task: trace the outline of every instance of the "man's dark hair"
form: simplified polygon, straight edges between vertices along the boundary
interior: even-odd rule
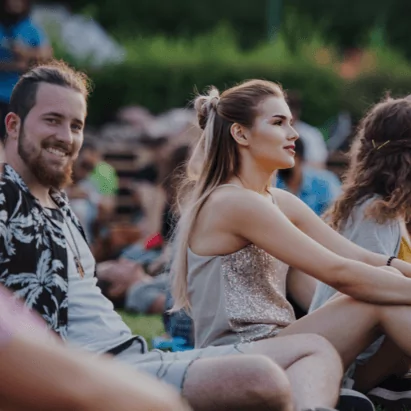
[[[294,149],[296,156],[303,159],[305,154],[305,147],[303,142],[301,138],[299,138],[294,142],[295,146],[295,149]]]
[[[305,147],[303,142],[301,138],[299,138],[294,142],[295,146],[295,150],[294,148],[295,153],[295,157],[300,159],[303,160],[304,158],[305,151]],[[282,179],[287,183],[293,175],[293,168],[290,168],[286,169],[282,169],[278,170],[278,176]]]
[[[13,14],[9,13],[6,9],[6,4],[8,0],[0,0],[0,24],[4,25],[6,29],[8,29],[28,17],[30,14],[32,6],[32,0],[25,0],[25,7],[22,13],[18,14]]]
[[[299,91],[295,90],[291,90],[287,92],[286,99],[291,111],[301,111],[302,105],[302,99],[301,94]]]
[[[90,89],[89,80],[86,74],[71,68],[66,62],[54,60],[48,63],[36,66],[31,69],[26,73],[22,75],[17,83],[14,87],[10,100],[9,111],[18,115],[23,123],[26,117],[35,104],[39,84],[46,83],[60,86],[72,89],[81,93],[87,99]],[[4,139],[8,138],[5,135]]]

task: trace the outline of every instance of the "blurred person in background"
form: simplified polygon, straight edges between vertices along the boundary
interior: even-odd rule
[[[324,138],[320,130],[301,120],[302,110],[302,99],[300,93],[295,90],[287,92],[287,102],[290,108],[293,118],[293,126],[300,136],[303,141],[305,149],[304,158],[307,164],[313,167],[320,168],[325,168],[328,157],[328,150],[325,143]]]
[[[103,262],[97,264],[96,271],[99,280],[98,284],[105,296],[113,302],[114,307],[141,314],[163,314],[165,310],[166,294],[168,287],[168,280],[167,275],[160,275],[154,278],[146,273],[141,265],[137,262],[123,258],[116,260],[110,260]]]
[[[47,330],[47,326],[37,315],[30,311],[5,288],[0,285],[0,378],[2,382],[0,389],[1,411],[18,411],[22,410],[43,411],[66,410],[99,411],[143,411],[147,410],[158,411],[181,411],[189,409],[172,389],[150,377],[139,373],[106,357],[97,358],[78,350],[65,346],[52,334]]]
[[[169,153],[170,143],[164,138],[159,150],[162,154],[155,155],[157,159],[138,171],[137,175],[146,179],[135,184],[135,188],[142,207],[142,219],[145,231],[143,239],[123,250],[121,257],[141,262],[150,274],[158,274],[168,263],[171,257],[171,251],[168,245],[177,219],[175,213],[177,197],[176,193],[180,177],[185,171],[184,167],[192,149],[187,145],[182,145],[178,147],[172,147]],[[169,152],[168,157],[164,154]],[[160,144],[154,142],[152,144]]]
[[[72,173],[73,184],[66,188],[66,192],[70,201],[71,207],[84,228],[88,240],[92,243],[93,237],[94,227],[98,217],[99,205],[101,201],[101,196],[94,184],[90,181],[90,176],[100,160],[100,154],[95,145],[85,142],[81,149],[78,157],[73,166],[73,175]]]
[[[4,119],[8,111],[8,106],[12,90],[20,75],[24,72],[34,63],[52,58],[52,50],[46,37],[43,31],[31,21],[30,16],[31,6],[32,0],[0,0],[0,137],[3,137],[5,130]]]
[[[90,141],[86,141],[81,148],[79,155],[73,166],[73,184],[68,187],[66,191],[73,209],[76,215],[79,219],[86,233],[89,242],[93,244],[98,237],[102,234],[111,220],[115,209],[116,202],[117,180],[115,170],[109,165],[102,161],[101,153],[97,145]]]
[[[285,189],[298,197],[314,211],[317,215],[321,215],[329,207],[340,192],[341,183],[337,176],[333,173],[329,171],[311,167],[306,163],[305,156],[305,145],[304,140],[301,135],[300,138],[294,142],[295,146],[295,165],[291,168],[278,170],[276,184],[277,188]]]

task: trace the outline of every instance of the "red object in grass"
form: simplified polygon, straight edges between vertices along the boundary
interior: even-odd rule
[[[164,241],[163,238],[159,232],[148,239],[145,243],[145,249],[148,250],[156,248],[160,248],[163,244]]]

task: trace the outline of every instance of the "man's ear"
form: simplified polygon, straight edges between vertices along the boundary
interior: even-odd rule
[[[11,112],[6,115],[5,120],[6,132],[9,139],[12,139],[17,140],[20,134],[21,125],[21,121],[20,117],[16,114],[12,112]]]
[[[242,146],[248,146],[249,142],[247,136],[248,132],[246,128],[243,126],[237,123],[233,123],[230,128],[230,132],[232,136],[237,143]]]

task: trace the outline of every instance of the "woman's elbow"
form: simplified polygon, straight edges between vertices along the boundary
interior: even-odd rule
[[[336,261],[334,261],[329,264],[324,264],[322,270],[324,274],[321,276],[324,278],[318,278],[323,282],[327,284],[342,293],[346,294],[351,295],[353,289],[356,289],[359,285],[356,280],[354,273],[355,271],[353,267],[351,267],[350,260],[344,258],[340,258]]]

